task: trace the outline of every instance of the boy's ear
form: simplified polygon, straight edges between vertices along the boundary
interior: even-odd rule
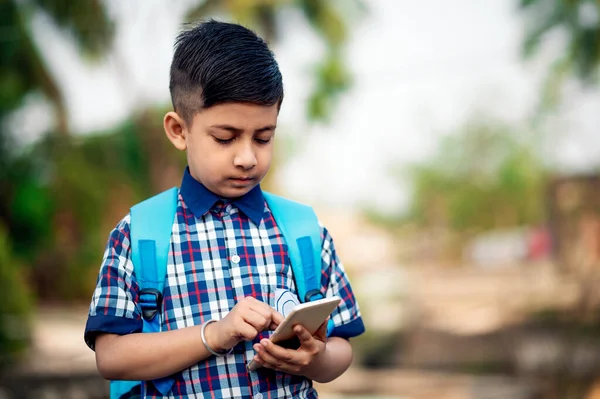
[[[176,148],[182,151],[186,150],[187,146],[186,139],[187,129],[184,121],[176,112],[170,111],[164,116],[163,123],[165,132],[168,138]]]

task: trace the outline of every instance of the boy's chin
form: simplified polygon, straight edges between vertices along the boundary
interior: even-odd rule
[[[255,184],[247,185],[246,186],[232,185],[225,187],[220,188],[218,195],[224,198],[237,198],[242,196],[246,194],[252,190],[258,183]]]

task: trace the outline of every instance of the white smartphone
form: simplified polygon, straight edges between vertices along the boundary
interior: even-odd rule
[[[334,296],[296,305],[292,310],[269,338],[272,342],[278,344],[297,339],[296,335],[293,330],[294,326],[301,325],[307,329],[313,335],[327,318],[339,304],[341,300],[338,296]],[[248,366],[249,371],[254,371],[260,367],[258,363],[251,361]],[[283,345],[287,347],[293,347],[293,345]]]

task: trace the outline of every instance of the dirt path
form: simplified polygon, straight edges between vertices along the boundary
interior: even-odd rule
[[[74,308],[40,308],[34,318],[32,335],[33,343],[29,353],[21,367],[24,371],[36,373],[52,373],[63,374],[95,372],[96,368],[94,353],[88,348],[83,339],[83,334],[87,317],[87,308],[79,306]]]

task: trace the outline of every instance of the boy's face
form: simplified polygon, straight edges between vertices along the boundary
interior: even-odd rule
[[[188,164],[192,176],[214,193],[224,198],[235,198],[244,195],[261,182],[269,170],[272,158],[274,136],[278,113],[278,105],[266,106],[244,103],[224,103],[202,110],[194,116],[191,126],[186,126],[179,118],[177,114],[172,113],[165,115],[165,128],[170,139],[177,148],[187,151]],[[170,133],[177,124],[173,119],[169,120],[169,114],[173,118],[177,117],[181,126],[179,134],[175,137]]]

